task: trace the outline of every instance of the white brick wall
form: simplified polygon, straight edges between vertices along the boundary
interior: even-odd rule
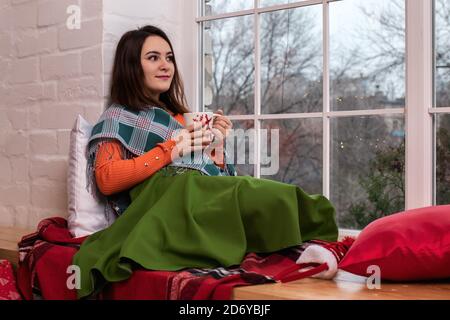
[[[81,55],[77,52],[73,52],[69,53],[55,54],[46,55],[40,58],[40,66],[41,78],[43,81],[52,80],[57,80],[65,78],[72,78],[81,76]]]
[[[63,51],[67,50],[80,48],[84,48],[97,45],[102,42],[103,29],[102,28],[102,19],[94,19],[96,20],[87,21],[83,22],[82,26],[79,30],[75,29],[74,30],[70,30],[64,25],[58,28],[58,41],[59,49]]]
[[[78,113],[95,121],[103,109],[102,42],[103,33],[102,0],[0,0],[0,225],[15,226],[34,229],[39,221],[48,216],[67,216],[66,178],[70,131]],[[66,12],[67,7],[74,4],[81,6],[81,30],[67,30],[66,21],[69,16]]]
[[[37,21],[39,27],[55,25],[56,24],[65,24],[67,17],[66,11],[68,6],[75,4],[79,5],[79,1],[65,0],[49,0],[45,1],[39,1]]]
[[[19,58],[24,57],[36,55],[40,53],[51,53],[56,51],[57,47],[57,30],[53,28],[46,28],[38,31],[38,30],[34,28],[30,29],[21,30],[16,32],[16,41],[17,55]]]
[[[172,40],[190,105],[194,106],[195,79],[193,75],[196,67],[194,41],[196,33],[193,7],[188,3],[194,0],[99,0],[0,0],[0,225],[13,226],[35,229],[39,221],[48,216],[67,216],[66,178],[70,131],[78,113],[92,123],[96,121],[103,110],[109,88],[109,82],[116,43],[124,32],[146,24],[154,24],[164,29]],[[67,7],[74,4],[81,6],[81,30],[70,30],[66,28]]]

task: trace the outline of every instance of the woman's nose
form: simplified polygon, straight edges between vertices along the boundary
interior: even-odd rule
[[[169,62],[165,61],[167,60],[162,59],[161,61],[162,61],[160,65],[160,69],[165,70],[167,70],[169,67]]]

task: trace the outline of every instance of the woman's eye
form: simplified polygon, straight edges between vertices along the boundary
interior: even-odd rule
[[[155,61],[159,59],[159,57],[157,56],[150,56],[149,55],[148,60],[153,61]],[[166,59],[168,60],[166,61],[173,62],[174,60],[173,56],[169,56]]]

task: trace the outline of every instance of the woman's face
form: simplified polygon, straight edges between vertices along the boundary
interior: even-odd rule
[[[173,61],[173,54],[168,43],[162,38],[158,36],[148,36],[144,43],[141,52],[141,63],[145,78],[145,83],[155,100],[159,100],[159,96],[160,94],[169,90],[173,77],[175,69]]]

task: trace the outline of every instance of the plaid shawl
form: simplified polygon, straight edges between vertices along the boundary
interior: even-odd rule
[[[277,282],[279,275],[296,266],[295,262],[307,246],[315,241],[305,243],[300,246],[293,247],[269,254],[262,254],[248,253],[240,265],[233,268],[197,269],[186,269],[178,272],[168,271],[156,271],[141,269],[136,269],[130,279],[108,285],[95,299],[183,299],[187,300],[196,299],[217,299],[224,300],[232,298],[233,287]],[[69,289],[66,284],[69,276],[67,269],[72,263],[72,258],[86,237],[73,239],[67,227],[67,221],[59,217],[45,219],[39,223],[37,232],[24,236],[19,244],[20,260],[17,278],[19,289],[26,300],[33,299],[37,295],[43,299],[72,300],[77,299],[76,289]]]
[[[124,148],[128,151],[128,155],[135,156],[139,156],[152,149],[158,144],[171,139],[183,126],[164,110],[157,107],[150,107],[144,111],[135,111],[127,109],[123,106],[112,104],[101,116],[98,122],[93,128],[89,142],[88,151],[90,168],[94,166],[95,157],[99,144],[106,139],[116,139],[120,141]],[[211,176],[226,175],[236,175],[233,165],[226,166],[229,172],[222,172],[207,155],[201,152],[197,152],[172,161],[171,166],[181,167],[199,170],[205,174]]]

